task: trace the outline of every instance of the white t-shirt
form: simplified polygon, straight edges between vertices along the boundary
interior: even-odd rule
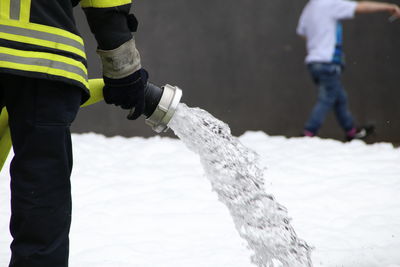
[[[325,62],[329,63],[334,61],[335,53],[339,53],[342,51],[335,51],[335,49],[341,49],[341,25],[339,24],[340,20],[354,18],[357,3],[353,1],[343,0],[310,0],[305,7],[301,15],[297,29],[297,33],[302,36],[306,37],[307,43],[307,52],[306,63],[315,62]]]

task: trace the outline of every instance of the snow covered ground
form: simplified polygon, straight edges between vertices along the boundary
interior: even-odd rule
[[[95,134],[73,135],[75,159],[72,181],[74,202],[70,260],[70,267],[224,267],[252,267],[249,257],[250,253],[238,235],[226,207],[219,202],[204,174],[198,156],[191,152],[177,139],[154,137],[149,139],[116,137],[110,138]],[[327,139],[271,137],[262,132],[248,132],[240,137],[240,141],[260,154],[262,164],[266,166],[266,187],[280,203],[287,207],[297,234],[315,248],[312,255],[314,266],[335,267],[400,267],[400,149],[386,143],[367,145],[360,141],[345,143]],[[8,164],[0,174],[0,266],[7,266],[9,257],[9,246],[10,238],[8,232],[9,204],[9,187]]]

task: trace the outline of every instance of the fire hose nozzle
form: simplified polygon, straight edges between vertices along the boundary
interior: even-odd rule
[[[146,117],[145,121],[147,125],[151,126],[154,131],[158,133],[164,132],[169,129],[168,124],[175,112],[182,96],[182,90],[178,87],[167,84],[161,88],[151,83],[147,83],[145,90],[145,107],[144,114]],[[133,113],[134,109],[129,112]]]
[[[161,88],[149,82],[148,82],[145,88],[145,109],[143,114],[146,118],[146,124],[150,125],[155,132],[160,133],[169,129],[168,125],[176,110],[182,96],[182,90],[175,86],[172,86],[168,84]],[[103,93],[104,83],[103,79],[90,79],[89,82],[90,98],[81,106],[88,106],[103,100]],[[130,109],[130,114],[134,113],[134,109]],[[0,120],[0,130],[1,128],[1,118]]]

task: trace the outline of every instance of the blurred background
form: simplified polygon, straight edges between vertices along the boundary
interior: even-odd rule
[[[270,0],[266,1],[246,0],[207,0],[199,1],[173,0],[134,1],[133,10],[139,21],[139,29],[135,36],[142,58],[142,65],[150,72],[150,81],[161,86],[167,83],[179,86],[183,91],[182,102],[192,107],[199,107],[206,110],[229,125],[234,135],[238,136],[248,130],[260,130],[272,135],[299,136],[317,96],[317,91],[304,65],[305,43],[295,32],[300,13],[307,0]],[[384,141],[400,143],[400,88],[399,84],[400,70],[400,21],[389,23],[387,14],[358,15],[354,20],[344,22],[344,48],[346,55],[347,67],[343,76],[343,81],[349,96],[349,105],[355,119],[359,124],[375,123],[376,133],[368,142]],[[127,112],[103,103],[99,103],[81,110],[72,130],[76,133],[95,132],[110,136],[151,136],[156,134],[144,123],[144,118],[134,121],[125,120]],[[101,64],[95,52],[96,45],[82,12],[78,6],[75,10],[78,24],[85,40],[89,61],[90,78],[101,78]],[[334,118],[330,113],[318,136],[343,140],[344,135]],[[173,136],[172,132],[161,135]]]

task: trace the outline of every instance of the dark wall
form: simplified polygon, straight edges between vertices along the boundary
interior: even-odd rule
[[[295,33],[298,18],[306,0],[270,0],[266,1],[246,0],[208,0],[198,1],[176,0],[172,1],[154,0],[149,1],[135,1],[134,10],[140,22],[139,31],[136,36],[144,67],[149,70],[152,82],[161,85],[168,83],[179,86],[183,91],[182,103],[203,108],[230,125],[233,134],[239,135],[248,130],[262,130],[271,135],[298,136],[316,98],[316,91],[303,64],[305,53],[304,43]],[[383,13],[359,17],[345,23],[345,48],[348,65],[344,77],[345,86],[348,91],[352,113],[360,124],[370,122],[376,123],[377,133],[373,141],[400,141],[400,89],[398,84],[400,55],[400,21],[391,24]],[[75,132],[95,131],[108,135],[122,135],[126,136],[141,135],[148,136],[154,134],[142,120],[132,122],[124,119],[126,113],[106,104],[97,104],[81,110],[73,128]],[[95,46],[81,12],[77,9],[77,19],[87,43],[91,77],[101,77],[100,65],[95,52]],[[324,137],[342,138],[343,134],[331,114],[319,133]]]

